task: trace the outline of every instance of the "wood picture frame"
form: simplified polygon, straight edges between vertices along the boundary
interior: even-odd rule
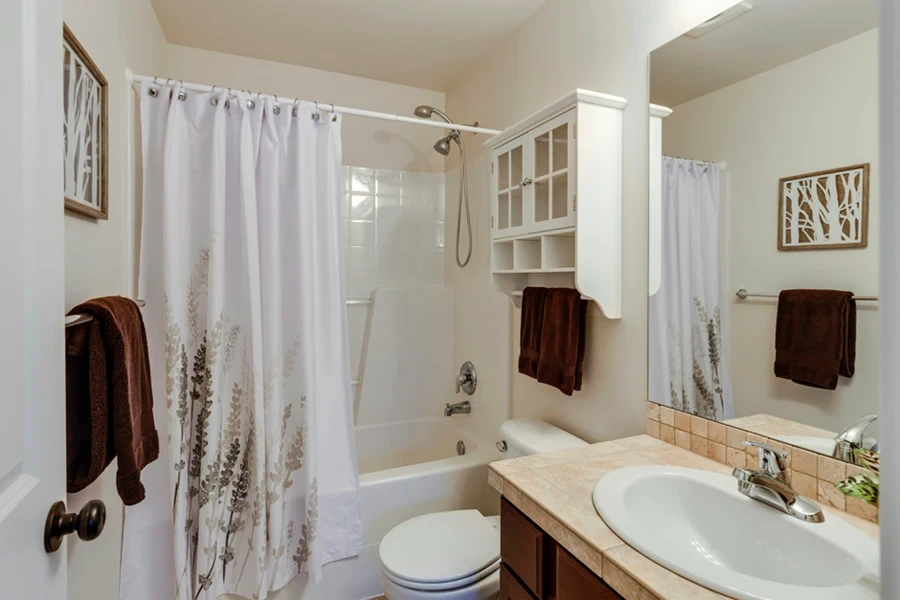
[[[779,179],[778,224],[778,251],[784,251],[865,248],[868,242],[869,192],[870,162],[814,172]]]
[[[64,186],[64,206],[66,210],[101,220],[108,220],[108,81],[68,26],[63,23],[63,36]]]

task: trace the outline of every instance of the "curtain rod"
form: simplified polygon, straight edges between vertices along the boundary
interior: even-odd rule
[[[436,121],[347,107],[321,102],[313,102],[320,110],[340,114],[433,127],[491,135],[497,135],[502,131],[468,125],[446,123],[441,121]],[[202,93],[211,92],[215,89],[231,91],[231,88],[191,83],[187,83],[169,78],[164,79],[153,76],[137,75],[126,69],[126,81],[130,84],[146,82],[162,86],[172,83],[179,82],[184,90]],[[252,94],[258,98],[273,98],[277,103],[288,104],[293,104],[299,100],[282,98],[274,95],[260,94]]]

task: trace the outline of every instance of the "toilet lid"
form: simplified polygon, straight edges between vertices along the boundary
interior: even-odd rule
[[[382,540],[379,550],[380,559],[385,570],[394,579],[414,583],[435,584],[456,582],[487,570],[498,561],[500,553],[500,533],[476,510],[463,510],[429,514],[411,519],[392,529]]]

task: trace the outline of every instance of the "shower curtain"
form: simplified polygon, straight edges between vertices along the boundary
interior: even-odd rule
[[[189,92],[179,101],[180,84],[171,88],[145,84],[141,91],[144,179],[140,292],[147,301],[157,423],[166,424],[168,447],[148,481],[148,499],[126,513],[120,597],[130,600],[166,598],[197,600],[232,593],[247,598],[263,598],[303,571],[318,581],[325,563],[358,554],[362,544],[358,478],[353,435],[340,215],[341,117],[320,117],[312,105],[277,106],[272,99]]]
[[[722,420],[733,417],[733,402],[727,356],[727,342],[722,324],[722,294],[721,267],[724,244],[722,232],[722,205],[720,185],[720,167],[713,163],[662,157],[662,273],[660,289],[650,300],[650,379],[649,394],[651,401],[711,419]]]

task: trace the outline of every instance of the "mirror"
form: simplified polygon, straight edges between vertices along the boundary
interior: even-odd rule
[[[878,270],[878,3],[874,0],[836,0],[825,2],[756,0],[742,3],[652,52],[650,59],[651,123],[649,357],[649,395],[650,401],[811,450],[853,460],[835,439],[877,449],[879,381]],[[856,299],[834,293],[792,292],[779,299],[782,290],[834,290],[851,292]]]

